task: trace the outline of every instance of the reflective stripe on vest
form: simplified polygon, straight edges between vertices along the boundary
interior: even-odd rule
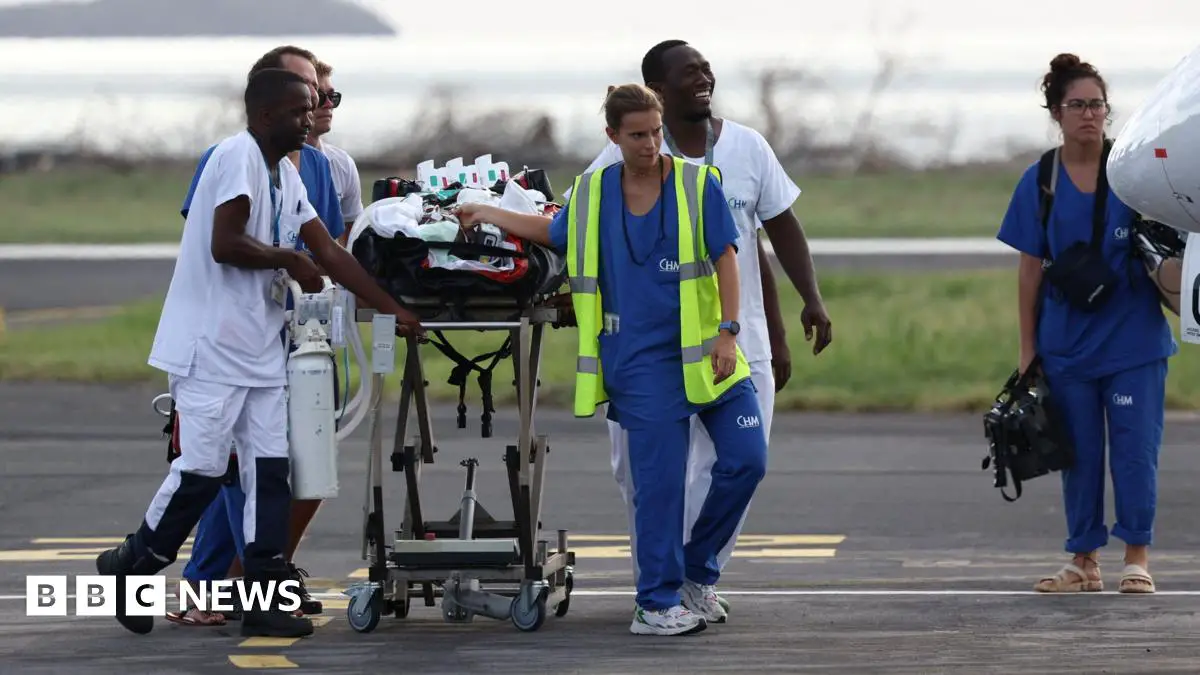
[[[716,400],[732,386],[750,375],[749,367],[740,348],[735,344],[735,369],[731,376],[716,385],[710,357],[716,342],[722,317],[718,280],[705,239],[704,217],[705,191],[708,173],[716,168],[700,166],[675,158],[675,185],[679,216],[679,241],[681,349],[687,398],[692,404],[705,404]]]
[[[567,267],[573,306],[578,328],[578,345],[576,371],[576,382],[573,407],[575,416],[586,417],[593,415],[597,406],[606,400],[599,354],[598,336],[602,320],[602,305],[598,281],[598,222],[601,170],[576,177],[568,207]]]
[[[711,403],[736,382],[749,377],[749,368],[739,347],[735,347],[737,362],[734,374],[719,384],[713,384],[713,371],[708,358],[716,341],[722,314],[714,264],[710,260],[704,239],[703,216],[704,190],[709,170],[721,178],[715,167],[702,167],[673,157],[675,169],[671,186],[675,189],[677,211],[681,346],[685,385],[688,401],[695,404]],[[581,418],[593,415],[597,406],[607,400],[598,350],[602,311],[598,280],[598,224],[602,175],[605,168],[576,177],[569,200],[567,269],[578,328],[578,348],[574,413]]]

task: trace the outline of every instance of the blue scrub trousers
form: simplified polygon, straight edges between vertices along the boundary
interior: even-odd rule
[[[1109,533],[1105,523],[1105,454],[1106,419],[1110,471],[1113,484],[1116,520],[1111,533],[1129,545],[1151,545],[1156,507],[1158,455],[1163,434],[1167,361],[1163,359],[1090,381],[1048,381],[1054,396],[1059,400],[1076,452],[1075,465],[1062,472],[1065,511],[1068,528],[1065,550],[1071,553],[1088,553],[1107,545]]]
[[[208,581],[225,579],[236,555],[244,559],[245,546],[243,516],[246,496],[236,479],[231,485],[224,485],[218,495],[212,502],[198,523],[191,556],[182,576],[189,581]]]
[[[635,514],[636,544],[635,554],[640,573],[637,585],[637,605],[649,610],[666,609],[680,604],[679,591],[685,579],[701,585],[716,584],[721,572],[716,556],[732,537],[766,470],[767,443],[756,393],[748,379],[731,390],[722,400],[698,413],[714,444],[716,455],[711,485],[686,547],[683,543],[687,466],[690,443],[690,417],[650,424],[621,420],[628,432],[629,470]]]

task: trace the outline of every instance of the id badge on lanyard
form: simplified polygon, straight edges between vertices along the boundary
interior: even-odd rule
[[[281,191],[281,185],[278,190],[268,166],[268,180],[270,192],[272,221],[272,246],[279,248],[281,240],[280,233],[280,226],[283,207]],[[285,274],[284,270],[276,270],[271,289],[272,298],[280,307],[285,307],[288,290],[283,280]]]

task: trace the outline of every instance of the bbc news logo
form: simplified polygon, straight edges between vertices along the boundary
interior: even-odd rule
[[[293,612],[301,607],[300,586],[297,580],[271,581],[254,583],[241,580],[187,581],[180,580],[174,594],[179,612],[194,607],[203,611],[231,611],[235,609],[235,600],[243,610],[266,610],[275,606],[286,612]],[[27,616],[67,616],[69,605],[74,604],[74,616],[116,616],[118,604],[117,577],[105,575],[78,575],[74,579],[73,604],[70,598],[68,577],[64,575],[27,576],[26,599]],[[170,606],[166,576],[125,576],[125,614],[131,616],[163,616]]]

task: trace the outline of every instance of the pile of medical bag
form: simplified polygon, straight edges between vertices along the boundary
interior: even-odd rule
[[[450,306],[472,299],[500,296],[513,299],[522,307],[561,289],[566,277],[564,257],[548,248],[511,235],[485,222],[468,234],[463,232],[453,211],[460,205],[477,201],[517,212],[553,216],[560,208],[544,170],[526,168],[510,177],[506,163],[494,163],[485,155],[469,166],[463,166],[460,159],[451,160],[445,167],[435,168],[431,160],[419,164],[417,181],[392,176],[374,181],[371,202],[355,224],[348,240],[348,249],[370,274],[399,301],[408,298],[435,298]]]

